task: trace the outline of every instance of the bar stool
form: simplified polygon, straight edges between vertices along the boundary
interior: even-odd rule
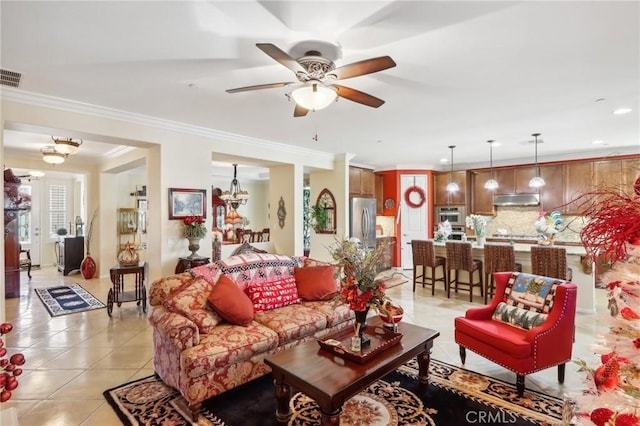
[[[493,273],[498,272],[504,272],[513,271],[522,272],[522,264],[515,262],[515,251],[513,246],[509,244],[489,243],[484,243],[484,263],[486,287],[485,288],[484,303],[487,304],[490,297],[493,297],[495,283]]]
[[[472,301],[473,295],[473,288],[477,286],[480,288],[480,295],[484,296],[483,277],[483,261],[473,259],[472,254],[472,244],[469,242],[453,241],[447,241],[445,244],[446,248],[447,276],[448,285],[447,290],[447,297],[450,297],[450,289],[455,282],[455,291],[458,292],[458,285],[469,286],[461,290],[469,290],[469,300]],[[468,271],[469,277],[469,282],[463,282],[459,281],[459,271]],[[473,277],[473,273],[478,270],[478,282],[474,284]],[[451,280],[451,270],[455,270],[455,279]]]
[[[413,292],[415,292],[417,282],[421,277],[422,288],[427,284],[432,285],[432,295],[435,295],[435,286],[437,281],[442,281],[444,284],[444,290],[446,291],[448,287],[446,276],[446,259],[440,256],[436,256],[435,253],[433,242],[428,240],[411,240],[413,260]],[[436,279],[436,271],[438,266],[442,266],[442,278]],[[431,270],[431,277],[426,277],[426,269],[428,266]],[[418,276],[417,271],[417,266],[421,266],[422,274]]]
[[[567,267],[566,249],[561,247],[549,246],[531,246],[531,257],[532,273],[534,274],[570,281],[572,280],[572,270]]]

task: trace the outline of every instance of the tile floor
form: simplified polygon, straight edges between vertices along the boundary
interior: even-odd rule
[[[119,420],[102,396],[104,390],[125,382],[153,374],[152,357],[152,331],[143,312],[133,303],[125,303],[119,308],[114,306],[113,318],[109,318],[105,309],[51,318],[32,289],[77,282],[105,303],[110,283],[108,278],[86,280],[77,274],[64,277],[51,266],[33,272],[33,278],[29,281],[23,271],[23,292],[20,298],[6,300],[6,320],[14,324],[14,330],[6,338],[9,353],[23,352],[27,361],[18,387],[10,401],[2,404],[2,409],[15,408],[19,424],[25,426],[68,425],[119,425]],[[433,357],[460,366],[458,348],[453,339],[453,318],[472,306],[478,306],[482,300],[477,295],[473,304],[468,302],[468,294],[462,292],[448,300],[443,290],[437,290],[433,297],[429,287],[412,292],[412,284],[408,283],[389,289],[388,295],[405,308],[405,321],[439,330],[442,335],[436,340]],[[564,386],[557,383],[555,367],[526,377],[526,387],[559,396],[582,389],[584,377],[575,364],[568,364]],[[578,314],[574,357],[584,359],[593,364],[597,361],[590,348],[596,334],[606,332],[605,324],[598,315]],[[514,374],[468,351],[466,368],[515,383]],[[598,312],[605,312],[604,290],[597,290]]]

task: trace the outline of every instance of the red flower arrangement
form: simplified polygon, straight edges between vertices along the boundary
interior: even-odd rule
[[[205,222],[203,216],[197,215],[193,215],[187,216],[183,219],[183,236],[186,238],[204,238],[207,233]]]
[[[23,371],[19,366],[23,365],[25,361],[24,355],[20,353],[13,354],[11,357],[7,358],[7,350],[4,346],[4,341],[0,338],[0,403],[8,401],[12,395],[11,391],[15,390],[18,386],[18,382],[17,377],[21,375]],[[0,336],[7,334],[13,329],[12,323],[4,323],[0,325]]]
[[[364,311],[369,307],[373,307],[378,310],[388,299],[385,295],[386,286],[382,280],[376,280],[384,253],[382,249],[369,250],[365,247],[360,247],[358,241],[348,240],[338,241],[331,253],[338,266],[337,273],[341,278],[341,285],[339,296],[340,301],[348,304],[353,311]]]

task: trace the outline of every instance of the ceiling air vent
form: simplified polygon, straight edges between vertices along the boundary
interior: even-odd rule
[[[0,85],[3,85],[17,88],[20,84],[21,74],[16,72],[10,71],[4,69],[0,69]]]

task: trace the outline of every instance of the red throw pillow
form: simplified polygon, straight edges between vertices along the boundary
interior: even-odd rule
[[[259,283],[248,287],[247,290],[249,297],[253,303],[254,312],[265,311],[301,302],[298,293],[294,277],[288,277],[281,280],[271,282]]]
[[[309,301],[328,300],[333,298],[338,289],[336,278],[334,277],[335,271],[335,266],[331,265],[325,265],[321,266],[312,266],[297,268],[294,269],[294,274],[299,296],[301,299]]]
[[[230,323],[238,325],[248,326],[254,318],[254,308],[252,302],[249,298],[228,276],[221,275],[207,299],[215,311],[224,319]]]

